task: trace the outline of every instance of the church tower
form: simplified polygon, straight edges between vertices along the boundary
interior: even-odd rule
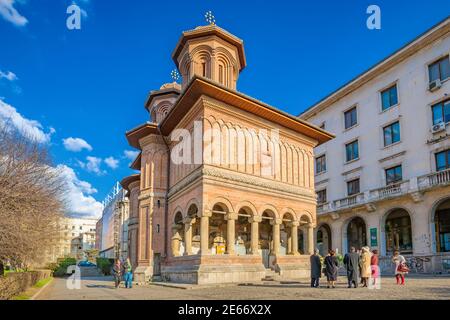
[[[244,50],[243,41],[230,33],[212,23],[207,26],[201,26],[189,31],[183,33],[172,55],[174,61],[182,77],[182,89],[184,89],[192,78],[196,76],[207,78],[212,80],[223,86],[235,90],[237,81],[240,73],[246,66],[246,60]]]
[[[145,107],[150,114],[150,119],[152,123],[159,124],[165,117],[171,109],[175,103],[181,91],[181,87],[178,83],[174,82],[162,85],[159,90],[155,90],[150,92],[149,96],[145,104]]]

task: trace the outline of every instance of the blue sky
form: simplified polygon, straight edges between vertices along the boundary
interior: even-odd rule
[[[117,181],[133,172],[129,167],[132,148],[127,145],[124,132],[150,119],[143,105],[148,92],[171,80],[170,73],[175,67],[171,59],[171,54],[182,32],[204,24],[204,12],[213,10],[218,25],[244,40],[248,66],[242,73],[238,85],[238,90],[293,114],[297,114],[391,53],[450,14],[450,0],[408,1],[343,1],[169,1],[33,0],[0,0],[0,121],[7,116],[14,118],[14,123],[50,146],[56,164],[61,167],[70,183],[71,210],[81,215],[99,214],[99,203]],[[80,30],[66,29],[67,8],[74,1],[84,12]],[[381,30],[369,30],[366,26],[366,9],[371,3],[381,7]]]

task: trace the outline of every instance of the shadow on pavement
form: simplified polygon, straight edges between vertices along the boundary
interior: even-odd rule
[[[93,284],[91,285],[86,285],[87,288],[98,288],[111,289],[115,289],[115,286],[113,285],[97,285]]]

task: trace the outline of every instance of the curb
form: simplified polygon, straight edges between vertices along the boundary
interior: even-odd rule
[[[41,288],[40,289],[40,290],[33,295],[29,300],[35,300],[42,291],[55,280],[54,279],[53,276],[50,281]]]

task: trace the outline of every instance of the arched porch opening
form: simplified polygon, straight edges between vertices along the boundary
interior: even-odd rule
[[[173,256],[181,256],[184,254],[185,250],[184,238],[185,234],[184,229],[184,225],[182,213],[179,211],[175,214],[172,229],[172,236],[171,240],[172,246],[172,252]]]
[[[198,209],[197,205],[193,203],[189,207],[186,215],[185,222],[185,251],[184,255],[198,254],[200,250],[200,220],[198,217]]]
[[[298,222],[294,218],[294,214],[288,212],[283,215],[282,222],[280,228],[280,255],[299,255],[298,248],[298,242],[297,238],[298,234]]]
[[[411,254],[413,251],[412,236],[411,219],[409,213],[405,209],[397,208],[390,211],[386,217],[385,225],[384,226],[385,234],[386,256],[392,256],[395,250],[399,250],[403,254]]]
[[[436,239],[436,252],[450,252],[450,197],[441,202],[436,208],[434,215],[434,220]]]
[[[250,219],[252,216],[252,212],[250,208],[244,207],[239,210],[237,216],[235,227],[235,253],[238,255],[246,255],[251,253],[251,224]]]
[[[214,255],[217,254],[225,254],[227,247],[227,216],[229,212],[226,206],[222,204],[218,203],[213,206],[211,217],[209,219],[209,237],[208,248],[210,249],[210,253]]]
[[[302,255],[306,254],[306,248],[305,233],[303,229],[304,228],[298,228],[297,235],[298,233],[298,249],[300,254]]]
[[[366,224],[361,217],[355,217],[348,223],[346,232],[347,236],[347,252],[350,252],[350,247],[354,247],[358,250],[367,245],[367,231]]]
[[[327,224],[323,224],[318,228],[316,237],[317,241],[317,249],[319,250],[319,254],[322,256],[326,256],[327,255],[329,250],[332,249],[332,240],[331,229],[329,225]]]
[[[270,210],[265,210],[261,217],[261,222],[259,228],[259,240],[261,252],[263,263],[266,268],[270,268],[270,255],[274,255],[275,251],[273,237],[274,225],[276,217],[275,213]]]

